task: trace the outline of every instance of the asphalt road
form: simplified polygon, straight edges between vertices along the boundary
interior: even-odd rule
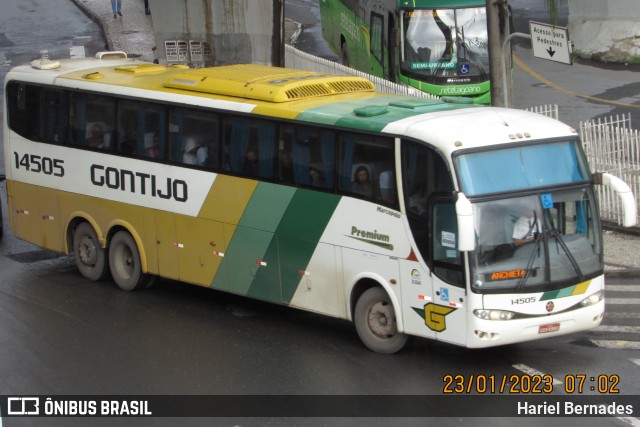
[[[98,395],[113,394],[144,395],[148,394],[257,395],[289,394],[330,395],[423,395],[442,394],[446,374],[520,375],[532,369],[558,379],[553,393],[564,394],[565,375],[579,373],[590,375],[620,375],[619,389],[622,395],[640,395],[638,350],[633,348],[606,348],[598,346],[597,341],[630,341],[640,326],[636,306],[623,303],[610,306],[605,329],[495,349],[469,350],[417,338],[403,352],[390,356],[371,353],[359,341],[351,323],[169,281],[162,281],[158,287],[140,292],[121,292],[109,281],[94,283],[80,277],[72,260],[16,240],[7,229],[6,183],[0,183],[5,235],[0,242],[0,395],[45,394]],[[61,52],[72,52],[80,36],[84,46],[101,46],[99,29],[67,0],[28,3],[16,0],[5,0],[2,5],[0,54],[13,64],[37,57],[41,49],[53,46]],[[1,427],[112,425],[315,426],[412,426],[434,424],[457,426],[539,425],[540,419],[461,419],[454,411],[451,416],[432,420],[407,418],[387,419],[361,418],[279,418],[259,419],[235,418],[203,419],[96,419],[66,418],[2,418]],[[638,294],[638,278],[610,279],[608,285],[617,287],[607,297],[631,301]],[[548,425],[579,426],[628,426],[617,418],[581,419],[544,420]],[[26,25],[33,27],[30,33],[22,28]],[[382,398],[379,405],[393,403]]]

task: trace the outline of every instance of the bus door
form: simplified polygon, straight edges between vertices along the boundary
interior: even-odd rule
[[[411,304],[405,313],[405,327],[418,327],[414,320],[409,320],[409,316],[418,313],[422,328],[415,333],[422,336],[431,336],[445,341],[454,342],[464,337],[465,317],[464,303],[465,299],[464,274],[461,256],[457,250],[457,227],[455,209],[452,196],[454,187],[450,172],[442,156],[434,150],[422,143],[406,140],[402,140],[402,178],[406,218],[413,238],[415,256],[409,258],[422,259],[420,263],[413,262],[413,267],[403,268],[403,288],[405,304]]]
[[[434,305],[434,315],[438,320],[434,323],[436,335],[436,339],[461,345],[466,345],[466,328],[467,322],[465,277],[464,270],[463,256],[457,249],[458,241],[455,205],[451,195],[431,197],[429,203],[430,220],[429,224],[430,258],[433,276],[433,290],[432,301]]]

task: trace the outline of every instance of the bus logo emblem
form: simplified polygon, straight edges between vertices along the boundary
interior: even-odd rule
[[[551,312],[554,308],[554,303],[552,301],[548,301],[550,302],[547,302],[546,307],[547,312]]]
[[[445,317],[449,314],[457,309],[457,308],[439,305],[432,303],[428,303],[421,309],[413,308],[413,310],[425,320],[425,323],[428,328],[436,332],[443,332],[446,328],[446,322]]]

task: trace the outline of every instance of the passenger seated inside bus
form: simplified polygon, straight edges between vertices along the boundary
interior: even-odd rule
[[[315,187],[324,187],[324,180],[322,174],[322,173],[319,169],[314,167],[310,167],[309,174],[310,180],[310,184]]]
[[[356,169],[351,187],[351,191],[354,193],[370,199],[372,199],[374,195],[373,186],[370,180],[369,170],[366,166],[362,165]]]
[[[213,169],[218,167],[217,162],[216,143],[209,143],[205,146],[200,147],[197,152],[197,157],[198,165]]]
[[[149,132],[145,134],[145,140],[144,144],[145,152],[143,155],[150,158],[158,158],[160,153],[160,144],[159,135],[154,132]]]
[[[122,137],[119,148],[122,154],[131,155],[136,152],[137,142],[137,128],[135,120],[130,117],[125,124],[123,128],[124,130],[122,134]]]
[[[248,148],[245,154],[245,158],[243,164],[243,173],[248,176],[255,177],[259,176],[259,170],[258,155],[256,150],[252,148]]]
[[[290,152],[284,150],[280,150],[279,160],[280,158],[279,167],[279,181],[285,183],[290,183],[290,184],[294,182],[294,173],[292,157]]]
[[[183,150],[182,162],[186,164],[193,165],[198,165],[198,158],[197,153],[199,149],[203,146],[198,142],[196,138],[192,136],[186,138]]]
[[[93,148],[104,149],[109,148],[110,144],[110,133],[104,131],[106,127],[104,123],[100,122],[92,122],[87,125],[86,140],[88,146]]]

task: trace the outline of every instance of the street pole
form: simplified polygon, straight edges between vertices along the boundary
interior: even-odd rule
[[[503,107],[507,106],[504,100],[510,92],[506,86],[510,84],[510,79],[506,79],[506,85],[502,75],[502,71],[505,64],[502,63],[502,47],[509,34],[509,10],[507,0],[488,0],[486,2],[489,51],[490,73],[491,97],[492,106]],[[510,70],[510,57],[509,55],[508,68]]]

